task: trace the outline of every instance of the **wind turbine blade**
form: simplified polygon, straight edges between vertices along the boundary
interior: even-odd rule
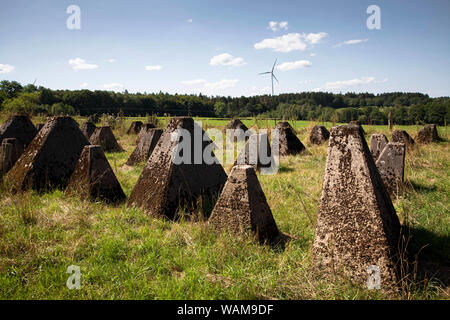
[[[275,75],[272,73],[272,75],[275,79],[277,82],[278,84],[279,82]]]
[[[272,73],[273,71],[277,61],[277,57],[274,63],[272,69]]]
[[[260,75],[264,74],[268,74],[272,72],[262,72],[264,73],[259,73]]]

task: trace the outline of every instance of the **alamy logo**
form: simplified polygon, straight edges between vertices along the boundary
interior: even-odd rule
[[[367,7],[366,13],[371,15],[367,18],[366,24],[368,29],[372,30],[375,29],[380,30],[381,28],[381,10],[379,6],[375,5],[371,5]]]
[[[260,129],[258,134],[251,130],[244,131],[241,129],[227,129],[224,136],[223,132],[217,129],[209,129],[203,133],[201,123],[195,123],[193,132],[180,128],[171,133],[171,141],[177,143],[172,151],[172,162],[177,165],[184,164],[219,164],[219,159],[222,159],[222,163],[228,165],[233,165],[236,158],[236,164],[245,164],[254,165],[260,167],[261,174],[276,174],[279,164],[279,129],[272,129],[270,135],[272,143],[272,147],[270,146],[268,136],[268,129]]]
[[[71,5],[67,7],[66,12],[66,13],[71,15],[66,19],[66,27],[70,30],[80,30],[81,28],[81,10],[79,6],[75,5]]]
[[[74,289],[80,289],[81,283],[81,271],[79,266],[74,265],[70,265],[67,269],[67,273],[72,275],[67,279],[66,284],[67,288],[71,290]]]

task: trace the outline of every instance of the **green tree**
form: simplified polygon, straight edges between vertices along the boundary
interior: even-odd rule
[[[75,113],[75,109],[71,106],[70,105],[60,102],[52,105],[50,109],[51,114],[56,115],[74,115]]]
[[[46,88],[42,88],[40,92],[40,100],[41,104],[51,105],[55,103],[55,98],[53,93],[52,90]]]
[[[219,117],[225,117],[227,113],[227,105],[223,102],[219,102],[221,101],[214,103],[214,110],[215,114]]]
[[[40,105],[39,93],[21,93],[18,97],[6,100],[3,104],[3,110],[13,113],[21,113],[33,115],[41,112],[46,113],[49,108],[45,105]]]
[[[22,85],[16,81],[12,81],[4,80],[0,82],[0,91],[5,91],[8,96],[8,97],[12,98],[17,97],[17,96],[23,89]]]

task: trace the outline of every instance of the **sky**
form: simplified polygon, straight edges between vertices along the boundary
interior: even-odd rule
[[[238,1],[194,0],[127,1],[83,0],[0,0],[0,80],[16,80],[23,84],[32,83],[54,89],[79,89],[139,92],[202,93],[207,95],[246,96],[271,93],[270,74],[258,75],[269,70],[277,58],[274,73],[280,83],[275,82],[275,94],[309,91],[346,92],[422,92],[434,97],[450,95],[450,18],[450,0],[368,1],[362,0],[290,1],[242,0]],[[377,5],[380,15],[376,17],[376,11],[367,11],[370,5]],[[79,20],[76,15],[71,6],[79,8]]]

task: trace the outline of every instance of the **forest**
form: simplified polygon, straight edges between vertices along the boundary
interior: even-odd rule
[[[395,92],[378,94],[366,93],[353,93],[337,94],[325,92],[308,92],[280,94],[275,96],[265,95],[246,97],[229,97],[187,94],[149,93],[129,93],[128,91],[118,92],[98,90],[54,90],[32,84],[23,85],[16,81],[2,80],[0,84],[0,112],[56,115],[61,114],[86,116],[96,114],[121,114],[126,116],[163,115],[171,116],[182,115],[225,118],[238,117],[250,117],[341,122],[357,120],[364,124],[387,124],[389,115],[394,123],[402,125],[432,123],[446,126],[450,119],[450,97],[431,98],[427,94]]]

